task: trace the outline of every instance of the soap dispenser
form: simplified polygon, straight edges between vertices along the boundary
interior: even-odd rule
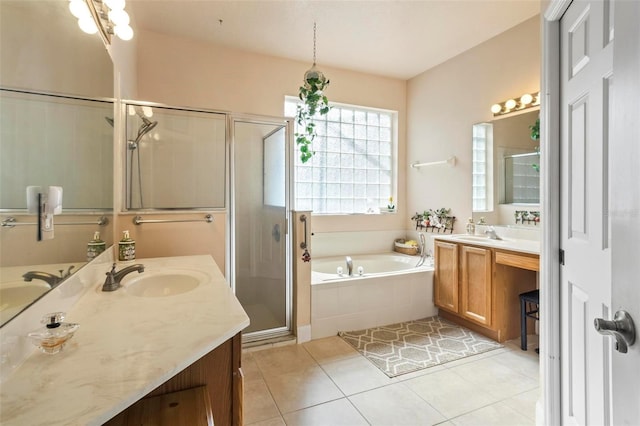
[[[467,234],[474,235],[475,233],[475,225],[472,217],[470,217],[466,226],[466,230]]]
[[[27,335],[35,346],[39,347],[42,352],[48,354],[55,354],[61,351],[68,340],[72,338],[79,325],[74,323],[64,323],[65,313],[63,312],[48,313],[42,318],[41,322],[46,326]]]
[[[100,234],[97,230],[94,234],[93,240],[89,241],[87,245],[87,261],[90,261],[106,250],[106,242],[100,239]]]
[[[128,230],[123,231],[123,236],[119,243],[119,258],[118,256],[119,261],[130,261],[135,260],[135,241],[131,238]]]

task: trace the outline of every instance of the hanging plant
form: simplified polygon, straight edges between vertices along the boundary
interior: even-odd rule
[[[302,103],[297,106],[296,122],[301,132],[295,133],[296,141],[300,151],[300,159],[305,164],[314,154],[311,145],[316,136],[315,122],[313,121],[315,114],[326,115],[330,109],[327,98],[323,92],[330,82],[319,70],[317,70],[314,63],[313,67],[305,73],[304,85],[299,88],[299,97]]]
[[[540,137],[540,118],[538,117],[535,122],[534,124],[529,126],[531,139],[535,141],[539,141]],[[540,170],[540,165],[536,163],[532,164],[533,169],[537,171],[538,173]],[[535,147],[536,151],[539,155],[539,147]]]
[[[537,118],[534,124],[529,126],[530,132],[530,136],[532,140],[537,141],[540,139],[540,118]]]
[[[321,116],[326,115],[330,109],[327,98],[323,92],[330,82],[316,66],[316,24],[314,21],[313,34],[313,65],[304,75],[304,85],[299,88],[299,99],[303,102],[297,106],[296,123],[302,131],[295,133],[296,141],[300,151],[300,158],[302,163],[306,163],[314,154],[311,145],[316,136],[316,132],[314,118],[318,113]]]

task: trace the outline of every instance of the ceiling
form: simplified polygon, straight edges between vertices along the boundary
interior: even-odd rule
[[[328,66],[402,79],[409,79],[461,53],[538,14],[540,9],[540,0],[277,0],[128,0],[127,9],[132,14],[134,30],[141,29],[201,40],[243,50],[311,63],[313,59],[313,23],[317,22],[317,63],[319,67]]]

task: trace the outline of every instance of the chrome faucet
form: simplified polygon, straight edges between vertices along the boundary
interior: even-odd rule
[[[132,272],[137,271],[140,273],[144,272],[144,265],[140,264],[137,264],[126,267],[116,273],[116,264],[114,263],[111,270],[105,274],[107,277],[102,287],[102,291],[114,291],[118,289],[121,285],[121,280],[128,274]]]
[[[47,282],[51,288],[56,286],[63,280],[71,275],[71,270],[76,266],[72,265],[67,269],[66,274],[63,269],[59,270],[60,275],[58,276],[47,272],[37,271],[29,271],[22,275],[23,279],[27,282],[31,282],[35,278]]]
[[[501,240],[502,238],[498,236],[493,226],[489,226],[487,230],[485,230],[485,234],[487,235],[489,239],[497,240]]]
[[[351,257],[350,256],[346,256],[345,259],[347,268],[348,276],[353,276],[353,262]]]

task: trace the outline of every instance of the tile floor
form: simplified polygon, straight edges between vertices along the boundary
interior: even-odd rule
[[[535,405],[539,392],[538,356],[533,349],[537,344],[533,335],[530,350],[520,351],[519,341],[507,342],[504,348],[393,378],[389,378],[338,336],[305,343],[244,352],[242,361],[245,378],[244,412],[245,424],[257,426],[286,425],[457,425],[535,425]]]

